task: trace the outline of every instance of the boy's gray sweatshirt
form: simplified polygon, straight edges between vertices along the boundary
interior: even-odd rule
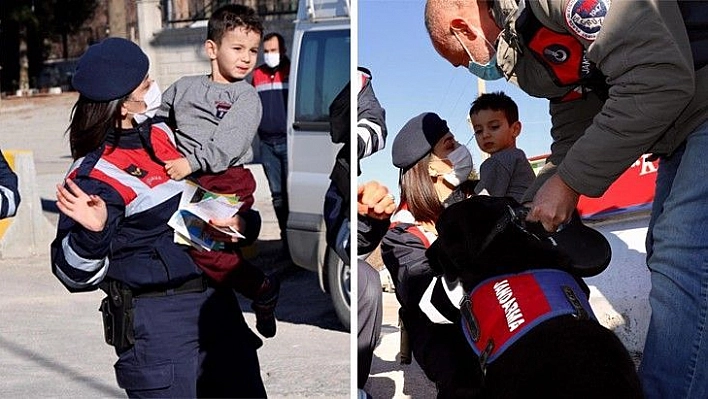
[[[169,118],[176,128],[175,135],[178,149],[187,159],[193,171],[199,170],[209,173],[219,173],[232,166],[248,163],[254,158],[251,146],[261,119],[262,108],[259,97],[254,87],[244,80],[232,83],[215,83],[206,75],[181,77],[163,93],[162,106],[156,115]]]

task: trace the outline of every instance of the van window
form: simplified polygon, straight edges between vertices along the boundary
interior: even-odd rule
[[[350,60],[350,31],[346,29],[336,30],[310,31],[304,33],[299,56],[297,83],[296,106],[294,119],[295,125],[301,125],[303,122],[315,131],[329,131],[329,105],[349,80]]]

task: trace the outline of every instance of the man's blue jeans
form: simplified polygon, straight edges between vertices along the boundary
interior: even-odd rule
[[[647,256],[652,285],[649,299],[652,311],[640,372],[646,398],[708,398],[708,175],[708,122],[704,122],[687,138],[686,142],[672,155],[661,159],[657,178],[656,191],[647,238]]]
[[[281,238],[285,238],[285,232],[287,225],[288,210],[287,191],[287,183],[286,181],[288,169],[287,158],[287,142],[284,138],[283,140],[271,144],[260,140],[260,155],[265,174],[269,184],[273,205],[281,232]]]

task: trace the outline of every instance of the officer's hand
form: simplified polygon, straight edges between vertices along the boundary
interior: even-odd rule
[[[376,181],[371,181],[358,186],[357,205],[358,214],[376,219],[383,220],[390,218],[396,207],[395,201],[393,195],[389,193],[388,188]]]
[[[540,221],[546,231],[555,232],[559,226],[570,219],[578,203],[579,194],[564,183],[558,174],[553,174],[541,187],[537,192],[532,203],[526,220],[531,221]]]
[[[166,172],[172,179],[177,180],[181,180],[189,175],[193,172],[189,163],[187,159],[185,157],[165,162],[165,168]]]
[[[107,208],[105,202],[99,197],[95,195],[88,195],[77,185],[70,179],[66,179],[66,186],[61,185],[57,185],[57,200],[56,204],[60,211],[90,231],[98,232],[104,229],[107,219]]]

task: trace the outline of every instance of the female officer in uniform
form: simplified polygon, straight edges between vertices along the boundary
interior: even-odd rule
[[[468,187],[467,180],[472,170],[472,158],[466,147],[457,143],[444,120],[434,113],[423,113],[409,120],[395,137],[392,147],[393,165],[401,169],[400,186],[401,203],[391,219],[391,226],[380,245],[382,258],[394,281],[396,296],[401,306],[399,313],[402,323],[408,334],[411,351],[428,378],[435,383],[440,398],[457,397],[473,397],[477,388],[476,384],[481,378],[481,372],[470,347],[465,340],[459,321],[459,300],[462,296],[462,287],[453,282],[442,285],[450,290],[449,297],[457,296],[458,300],[436,302],[429,293],[436,283],[442,284],[442,277],[431,269],[425,252],[438,236],[434,225],[443,209],[445,201],[461,196],[461,189]]]
[[[64,186],[58,186],[58,206],[61,211],[57,235],[51,250],[52,270],[60,281],[72,292],[102,289],[108,294],[102,305],[106,341],[115,347],[118,358],[115,367],[118,384],[132,397],[265,397],[256,351],[261,342],[247,327],[233,292],[211,289],[188,254],[188,247],[175,244],[167,221],[177,209],[184,183],[170,179],[165,172],[164,161],[179,158],[171,130],[152,118],[161,100],[161,92],[148,76],[149,60],[138,46],[125,39],[109,38],[90,47],[80,60],[72,84],[81,94],[74,107],[69,129],[71,153],[74,159]]]

